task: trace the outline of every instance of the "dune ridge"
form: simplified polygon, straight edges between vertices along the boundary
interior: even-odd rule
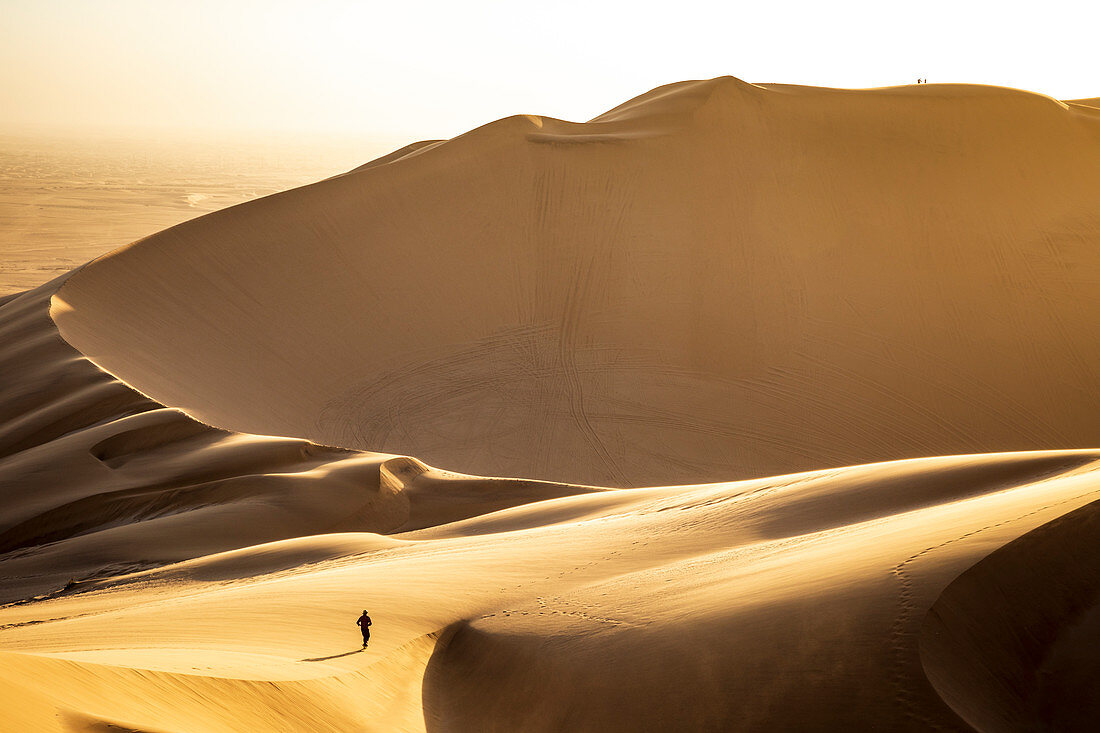
[[[662,86],[583,124],[518,115],[447,141],[419,142],[335,178],[203,217],[142,240],[33,291],[0,301],[0,386],[0,657],[1,731],[476,730],[1088,730],[1095,665],[1076,650],[1095,645],[1100,592],[1091,548],[1100,480],[1090,314],[1095,313],[1098,124],[1085,99],[1067,103],[1015,90],[946,85],[861,91],[750,84],[729,78]],[[353,619],[365,605],[377,622],[370,647],[361,650]]]

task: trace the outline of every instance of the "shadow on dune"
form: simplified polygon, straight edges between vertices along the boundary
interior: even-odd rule
[[[362,647],[346,652],[324,657],[310,658],[299,660],[303,662],[320,662],[352,655],[366,651],[366,647]]]
[[[922,663],[929,680],[947,703],[977,731],[1094,730],[1100,711],[1100,658],[1094,653],[1100,638],[1100,557],[1095,542],[1100,533],[1100,502],[1094,502],[1042,526],[1008,544],[967,570],[946,588],[929,611],[923,623],[920,645]]]

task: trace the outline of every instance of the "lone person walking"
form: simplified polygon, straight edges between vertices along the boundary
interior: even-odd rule
[[[369,627],[371,626],[372,622],[368,614],[367,610],[363,610],[362,614],[358,619],[356,623],[361,629],[363,640],[363,647],[367,647],[370,637]]]

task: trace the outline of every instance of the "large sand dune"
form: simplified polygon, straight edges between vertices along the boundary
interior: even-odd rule
[[[220,427],[415,456],[431,464],[472,473],[619,486],[710,481],[922,455],[1100,445],[1100,344],[1092,330],[1100,271],[1100,117],[1040,95],[999,88],[934,85],[864,92],[752,85],[728,78],[664,86],[583,125],[536,117],[509,117],[452,140],[413,148],[347,175],[199,218],[93,263],[64,286],[53,311],[64,336],[94,361],[151,396]]]
[[[749,85],[729,78],[661,87],[584,124],[532,117],[506,118],[452,140],[415,144],[336,178],[212,214],[154,235],[25,294],[0,301],[0,709],[0,731],[715,730],[1089,730],[1097,711],[1095,645],[1100,639],[1100,559],[1093,546],[1100,515],[1100,419],[1095,328],[1100,267],[1100,117],[1088,99],[1067,103],[1015,90],[950,85],[859,91]],[[361,649],[353,619],[367,606],[377,624],[370,648]]]

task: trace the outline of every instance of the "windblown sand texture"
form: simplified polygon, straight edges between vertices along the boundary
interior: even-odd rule
[[[451,140],[418,143],[338,177],[216,212],[150,236],[25,294],[0,300],[0,602],[0,728],[13,731],[706,730],[1088,730],[1100,713],[1100,558],[1094,546],[1100,526],[1100,303],[1100,107],[1008,89],[943,84],[858,91],[750,84],[726,78],[660,87],[583,124],[529,116],[502,119]],[[376,621],[371,646],[360,651],[355,619],[365,607]]]

